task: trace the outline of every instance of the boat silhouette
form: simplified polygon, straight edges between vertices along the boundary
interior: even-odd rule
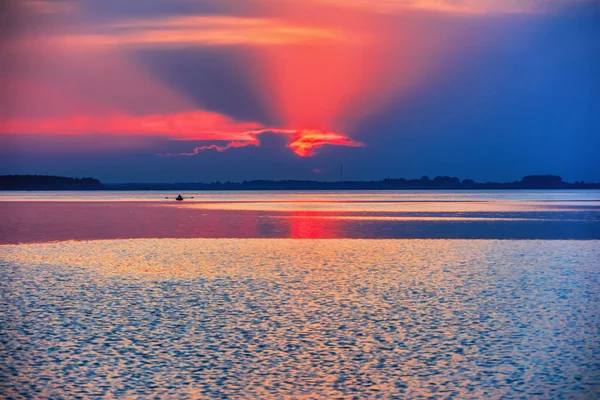
[[[185,199],[192,199],[195,197],[184,197],[180,194],[178,194],[176,198],[175,196],[174,199],[177,201],[183,201]],[[164,198],[167,199],[172,199],[174,198],[166,197]]]

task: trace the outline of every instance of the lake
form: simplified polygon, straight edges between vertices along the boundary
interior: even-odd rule
[[[597,398],[600,388],[600,212],[600,191],[493,191],[389,192],[211,192],[182,194],[194,198],[179,202],[164,198],[175,194],[162,192],[6,192],[0,195],[0,283],[1,391],[7,398],[117,397],[220,398]]]

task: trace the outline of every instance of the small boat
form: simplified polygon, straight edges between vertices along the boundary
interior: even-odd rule
[[[183,201],[185,199],[192,199],[195,197],[184,197],[180,194],[178,194],[178,196],[174,198],[177,201]],[[169,197],[165,197],[165,199],[170,199]]]

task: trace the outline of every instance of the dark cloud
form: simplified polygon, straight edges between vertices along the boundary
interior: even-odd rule
[[[238,120],[257,121],[268,126],[276,126],[278,121],[262,101],[260,83],[255,81],[254,70],[257,64],[252,62],[256,58],[255,50],[240,46],[214,47],[210,47],[174,49],[140,50],[135,53],[136,60],[143,64],[158,77],[194,101],[202,108],[226,114]]]

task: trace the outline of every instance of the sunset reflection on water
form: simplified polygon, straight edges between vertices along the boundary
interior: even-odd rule
[[[290,231],[290,237],[296,239],[337,238],[341,237],[338,226],[339,222],[335,219],[329,221],[320,219],[312,212],[297,211],[288,216],[284,217],[289,221]]]
[[[411,398],[426,396],[469,398],[531,397],[579,397],[597,386],[597,327],[588,322],[597,320],[600,302],[597,241],[343,240],[240,239],[143,239],[2,246],[2,335],[6,340],[2,355],[11,374],[3,389],[9,397],[24,393],[57,398],[69,393],[107,396],[254,397],[372,397],[393,392]],[[301,222],[294,234],[309,235],[317,228]]]

